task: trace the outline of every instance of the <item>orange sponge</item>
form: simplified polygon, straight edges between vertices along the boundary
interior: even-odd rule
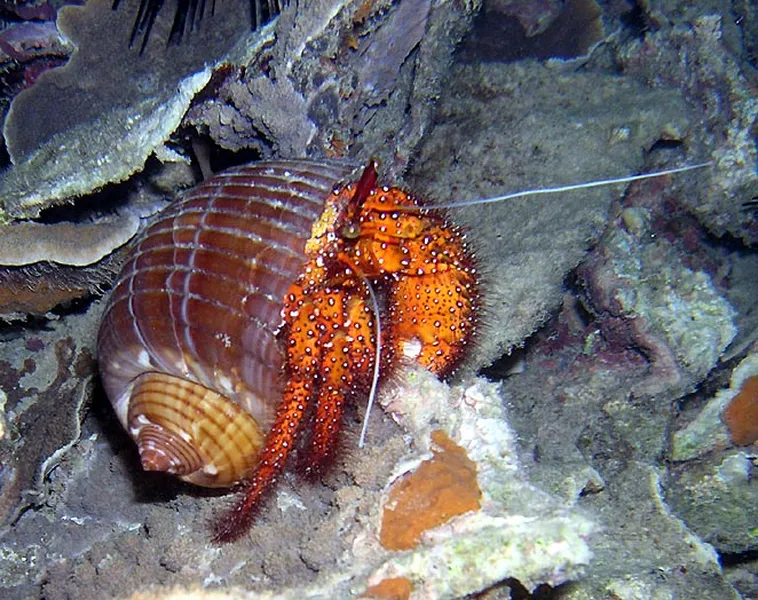
[[[383,580],[377,584],[372,586],[367,589],[362,597],[365,600],[408,600],[413,589],[412,581],[404,577],[398,577]]]
[[[465,450],[456,444],[442,430],[435,430],[430,436],[440,450],[433,450],[434,456],[420,465],[417,469],[394,484],[384,507],[380,537],[381,544],[388,550],[408,550],[417,545],[423,532],[442,524],[454,517],[480,508],[481,491],[476,480],[476,464],[468,458]]]
[[[728,427],[732,441],[737,445],[743,446],[753,444],[758,438],[758,376],[751,376],[744,381],[740,391],[731,401],[722,414],[722,420]]]

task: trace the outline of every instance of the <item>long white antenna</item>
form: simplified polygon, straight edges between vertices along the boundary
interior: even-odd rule
[[[367,279],[362,277],[363,280],[369,292],[373,306],[376,324],[375,332],[376,340],[376,347],[374,363],[374,369],[371,387],[366,407],[360,436],[358,444],[359,448],[363,448],[365,444],[365,439],[368,427],[369,418],[377,392],[380,372],[381,348],[381,322],[379,308],[379,304],[374,291],[370,283]]]
[[[636,181],[679,173],[711,166],[713,162],[708,162],[644,174],[575,184],[516,192],[495,197],[439,204],[417,207],[399,207],[395,210],[405,211],[409,209],[416,210],[465,207],[484,204],[488,204],[522,197],[560,193],[615,184],[628,183]]]
[[[631,182],[674,174],[704,168],[714,163],[708,162],[643,174],[561,186],[516,192],[496,197],[424,206],[400,206],[393,209],[401,212],[443,208],[455,208],[494,203],[512,199],[530,196],[553,194],[604,186]],[[362,278],[369,292],[373,307],[376,321],[376,349],[372,382],[358,445],[360,449],[364,447],[370,414],[376,397],[379,380],[381,355],[381,324],[378,300],[370,283],[366,278]]]

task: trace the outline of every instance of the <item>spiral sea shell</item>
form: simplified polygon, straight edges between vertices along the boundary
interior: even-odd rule
[[[187,481],[204,486],[228,486],[243,479],[254,468],[282,395],[284,350],[277,339],[285,294],[306,264],[305,245],[333,187],[353,171],[352,167],[335,163],[295,160],[259,163],[227,170],[197,187],[169,207],[138,239],[115,285],[99,331],[98,354],[103,384],[121,423],[137,443],[143,468],[170,472]]]

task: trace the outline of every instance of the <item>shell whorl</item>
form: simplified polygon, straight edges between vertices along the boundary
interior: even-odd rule
[[[130,401],[128,416],[128,431],[137,442],[143,469],[171,473],[188,482],[208,487],[228,486],[244,478],[255,465],[255,460],[264,442],[265,436],[255,419],[235,404],[214,391],[182,378],[155,372],[140,375],[135,382]]]
[[[98,342],[98,356],[104,387],[122,424],[137,441],[144,468],[168,471],[200,485],[229,485],[240,479],[252,466],[281,399],[284,351],[278,339],[285,293],[301,273],[306,261],[305,245],[332,189],[354,170],[351,166],[335,163],[295,160],[258,163],[228,170],[199,185],[170,206],[137,240],[115,285],[101,325]]]

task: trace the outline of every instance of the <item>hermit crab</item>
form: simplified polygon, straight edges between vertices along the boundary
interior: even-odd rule
[[[306,418],[308,422],[308,463],[319,468],[334,449],[346,400],[367,395],[371,386],[400,359],[412,360],[443,377],[455,367],[475,332],[480,304],[477,273],[462,230],[450,224],[440,212],[420,212],[418,200],[398,188],[379,185],[374,162],[358,173],[345,164],[301,160],[263,162],[231,169],[207,180],[170,206],[138,239],[117,280],[99,331],[98,354],[104,387],[122,424],[135,440],[145,470],[164,471],[201,486],[244,486],[244,494],[236,506],[215,525],[215,540],[230,541],[245,533],[259,500],[281,472]]]
[[[398,188],[379,185],[376,164],[371,163],[361,171],[342,163],[301,159],[262,162],[230,169],[207,180],[171,205],[136,241],[114,287],[99,331],[98,354],[104,387],[122,424],[136,442],[144,469],[167,472],[200,486],[245,488],[240,500],[215,526],[216,541],[234,541],[248,529],[261,497],[281,472],[301,430],[306,430],[309,469],[321,467],[334,449],[346,400],[373,395],[377,382],[401,360],[412,361],[443,377],[456,367],[475,334],[481,306],[479,277],[463,231],[447,221],[441,209],[621,183],[703,168],[707,163],[650,173],[428,207]]]

